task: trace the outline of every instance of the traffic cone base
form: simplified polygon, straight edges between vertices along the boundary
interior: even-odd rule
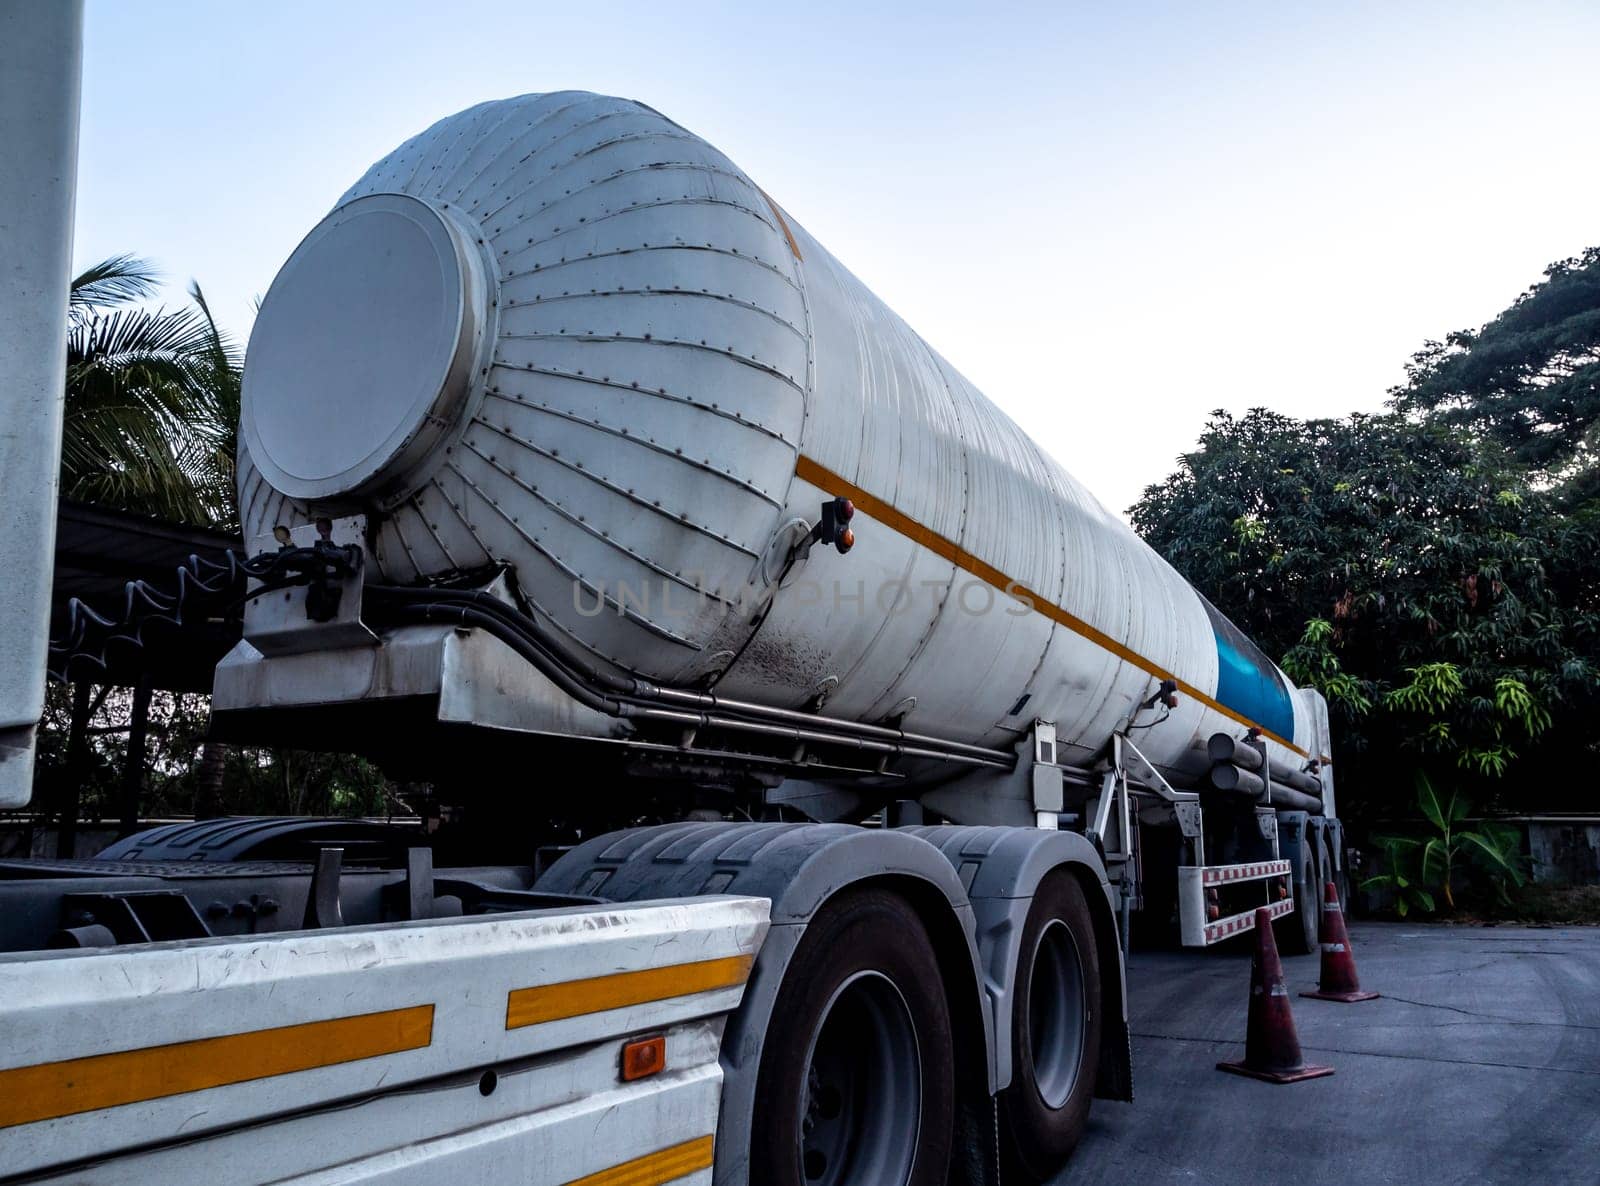
[[[1235,1062],[1219,1062],[1216,1069],[1267,1082],[1282,1085],[1320,1077],[1330,1076],[1334,1074],[1334,1068],[1327,1066],[1307,1064],[1296,1070],[1290,1071],[1279,1071],[1261,1070],[1250,1068],[1242,1061]]]
[[[1256,948],[1252,961],[1245,1055],[1242,1060],[1219,1062],[1216,1069],[1274,1084],[1288,1084],[1334,1074],[1332,1067],[1307,1064],[1303,1058],[1294,1023],[1281,963],[1273,936],[1271,911],[1261,907],[1255,913]]]
[[[1378,998],[1381,994],[1361,989],[1352,949],[1334,883],[1325,884],[1325,894],[1319,929],[1321,960],[1318,990],[1300,992],[1302,997],[1346,1003],[1360,1002]]]
[[[1366,991],[1334,992],[1326,992],[1319,989],[1302,991],[1299,995],[1303,997],[1346,1003],[1354,1003],[1378,998],[1382,995],[1378,992]]]

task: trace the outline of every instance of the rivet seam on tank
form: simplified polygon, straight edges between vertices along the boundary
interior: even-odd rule
[[[493,364],[495,369],[523,372],[545,377],[604,386],[624,390],[635,390],[652,397],[683,404],[734,421],[794,447],[794,443],[779,431],[749,417],[736,410],[719,408],[717,404],[670,392],[664,387],[648,387],[635,382],[626,383],[606,377],[586,374],[582,371],[569,371],[553,367],[496,360]],[[490,394],[505,398],[498,388],[491,386]]]
[[[602,590],[597,589],[575,570],[538,544],[537,539],[530,536],[513,522],[513,529],[570,580],[597,597],[605,597]],[[573,641],[609,662],[620,663],[618,659],[580,638],[561,623],[557,617],[529,596],[529,600],[535,610],[556,626]],[[436,483],[430,488],[438,491],[460,521],[472,531],[477,530],[457,503]],[[649,626],[628,610],[626,615],[641,625]],[[606,603],[619,612],[623,612],[614,600],[607,598]],[[470,481],[456,471],[470,487]],[[700,649],[698,645],[690,643],[691,649]]]
[[[768,272],[799,293],[800,287],[789,274],[771,262],[753,254],[704,243],[692,243],[679,240],[670,242],[656,242],[640,241],[637,246],[628,246],[586,253],[582,256],[564,257],[523,266],[522,270],[508,269],[504,278],[522,283],[566,267],[647,252],[674,251],[701,253],[742,261]],[[529,240],[530,246],[514,250],[502,249],[501,254],[508,262],[516,257],[542,245]],[[675,288],[651,290],[666,293],[680,290]]]
[[[452,461],[448,467],[522,539],[541,553],[546,559],[564,572],[569,578],[600,599],[619,615],[663,639],[696,651],[701,650],[701,644],[677,634],[642,616],[605,592],[603,587],[597,588],[582,575],[544,548],[467,474]]]
[[[565,170],[583,160],[585,156],[622,143],[650,140],[692,143],[694,138],[658,132],[639,133],[600,142],[558,162],[551,162],[547,173],[513,194],[505,195],[499,205],[481,212],[482,217],[489,219],[501,214],[514,203],[532,197],[543,187],[565,184],[563,192],[542,205],[541,209],[553,207],[576,192],[623,174],[615,173],[600,178],[584,177],[580,186],[573,186],[570,179],[564,176]],[[602,120],[623,113],[608,113],[571,129],[563,135],[533,151],[543,154],[568,135],[585,130]],[[669,161],[660,165],[687,166],[692,162]],[[648,165],[639,169],[623,171],[647,171]]]
[[[613,289],[591,289],[585,292],[535,293],[530,300],[525,296],[520,299],[523,306],[534,305],[547,306],[562,302],[574,302],[600,298],[630,297],[639,298],[667,298],[709,300],[733,305],[770,319],[800,338],[803,332],[779,312],[765,308],[731,293],[712,292],[708,289],[690,290],[651,287],[633,288],[620,286]],[[531,272],[515,278],[519,282],[534,278]],[[518,305],[518,298],[507,298],[507,307]],[[741,255],[736,258],[749,258]]]
[[[624,553],[639,564],[697,594],[709,597],[731,608],[734,604],[716,591],[703,589],[701,585],[680,573],[673,572],[666,567],[622,543],[609,533],[587,522],[585,517],[577,514],[542,492],[535,486],[520,477],[507,466],[482,452],[475,443],[468,441],[467,446],[470,451],[561,517],[593,537]],[[543,555],[549,556],[536,537],[530,537],[522,530],[523,537]]]
[[[716,476],[781,510],[782,502],[750,481],[716,465],[708,458],[701,460],[685,455],[681,448],[673,448],[624,427],[613,426],[580,414],[552,406],[544,401],[528,400],[521,396],[508,396],[498,391],[491,391],[488,395],[513,407],[520,407],[570,422],[625,440],[640,447],[668,456],[688,466]],[[530,442],[516,434],[508,422],[500,430],[512,440],[525,446]]]
[[[728,358],[783,382],[801,393],[804,389],[802,380],[789,375],[753,355],[737,353],[732,346],[724,347],[713,345],[708,339],[698,340],[668,338],[659,336],[625,335],[618,332],[596,336],[593,329],[567,334],[564,327],[554,333],[546,332],[519,333],[501,332],[501,341],[555,341],[593,337],[599,342],[615,342],[629,344],[647,344],[659,347],[680,348]]]
[[[1264,735],[1305,758],[1308,752],[1227,706],[1068,611],[1042,597],[953,542],[907,516],[896,508],[803,454],[797,460],[796,477],[831,494],[849,497],[860,511],[970,573],[996,589],[1028,602],[1036,611],[1158,679],[1175,679],[1181,692],[1243,725],[1262,729]]]
[[[564,228],[558,226],[543,234],[536,246],[542,246],[581,231],[590,230],[600,223],[628,215],[646,211],[681,206],[711,206],[722,207],[747,216],[769,230],[773,229],[760,213],[744,203],[724,199],[705,197],[685,197],[647,202],[613,211]],[[715,245],[702,239],[699,244],[709,248]],[[557,262],[568,262],[568,257],[562,256]],[[501,228],[493,228],[496,234]]]
[[[485,421],[480,421],[473,427],[481,427],[514,442],[533,453],[587,479],[634,504],[698,534],[704,535],[755,560],[759,559],[759,553],[746,545],[703,524],[694,521],[688,511],[674,512],[649,499],[643,497],[600,474],[560,456],[555,450],[548,450],[532,442],[511,436],[498,426]]]
[[[512,162],[511,173],[492,184],[484,194],[472,201],[471,206],[476,207],[482,198],[492,193],[505,181],[513,179],[517,174],[517,168],[536,155],[544,155],[570,136],[587,130],[604,121],[627,117],[630,113],[615,108],[580,120],[533,146]],[[510,155],[521,142],[517,137],[489,164],[495,165]],[[566,106],[550,113],[535,126],[541,126],[547,120],[580,106],[593,105],[580,103]],[[562,160],[549,162],[549,170],[554,173],[570,164],[577,158],[569,156]],[[526,193],[526,188],[508,199],[488,214],[498,213],[505,205]],[[457,135],[464,138],[470,129],[464,120]],[[474,182],[488,174],[487,166],[472,178]],[[458,199],[465,196],[467,185],[458,190]],[[552,178],[547,177],[535,182],[531,189]]]
[[[658,177],[666,173],[680,170],[723,177],[733,181],[744,181],[737,174],[703,162],[683,161],[667,161],[618,170],[604,177],[585,179],[582,186],[575,190],[569,189],[540,203],[536,209],[524,209],[514,217],[520,223],[538,216],[552,213],[570,198],[589,196],[592,189],[601,185],[642,175]],[[557,179],[548,176],[483,216],[488,219],[504,213],[506,209],[519,200],[532,197],[539,186]],[[602,213],[613,215],[652,207],[650,202],[632,201],[627,207],[620,206],[615,210],[603,209]],[[592,215],[579,215],[576,221],[578,225],[590,225],[600,220]],[[691,195],[683,195],[671,200],[679,202]]]

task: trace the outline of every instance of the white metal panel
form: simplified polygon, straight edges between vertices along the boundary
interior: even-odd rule
[[[620,1035],[723,1014],[737,1006],[744,986],[734,960],[745,970],[766,931],[768,903],[764,899],[708,898],[694,901],[595,907],[260,937],[146,945],[129,949],[0,957],[0,1095],[30,1090],[37,1097],[0,1137],[0,1175],[33,1171],[177,1136],[196,1136],[302,1109],[322,1107],[511,1061],[536,1059]],[[681,995],[641,994],[635,1003],[513,1027],[512,994],[531,988],[582,982],[557,992],[578,1000],[598,987],[588,981],[621,973],[697,964],[719,969],[723,986]],[[334,1054],[316,1055],[300,1069],[167,1094],[160,1085],[176,1079],[171,1063],[204,1061],[207,1048],[185,1044],[228,1038],[270,1063],[280,1048],[320,1042]],[[401,1016],[405,1030],[376,1056],[334,1058],[351,1040],[304,1027],[325,1025],[364,1034]],[[156,1086],[124,1103],[85,1110],[77,1094],[95,1074]],[[72,1061],[118,1053],[135,1065],[83,1070]],[[227,1053],[220,1073],[242,1075],[240,1055]],[[415,1015],[429,1010],[426,1027]]]
[[[37,1179],[86,1186],[117,1186],[134,1181],[167,1186],[215,1186],[220,1180],[244,1186],[272,1183],[324,1186],[349,1183],[434,1186],[555,1186],[632,1163],[678,1165],[698,1163],[718,1120],[722,1074],[718,1060],[723,1024],[721,1018],[667,1028],[667,1072],[629,1084],[617,1082],[618,1039],[563,1053],[559,1060],[517,1064],[499,1069],[493,1091],[484,1096],[479,1075],[472,1072],[331,1108],[310,1111],[149,1150],[137,1151]],[[709,1184],[709,1169],[674,1178],[640,1176],[641,1180]]]

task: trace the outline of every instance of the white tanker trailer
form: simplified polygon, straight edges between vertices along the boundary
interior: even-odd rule
[[[243,644],[218,672],[214,710],[225,733],[244,740],[277,734],[287,713],[308,743],[362,748],[407,771],[520,760],[534,753],[555,778],[520,788],[497,783],[494,820],[512,800],[539,816],[572,780],[616,779],[602,807],[623,823],[639,812],[784,809],[822,820],[851,820],[906,802],[954,823],[1031,825],[1066,813],[1131,861],[1138,838],[1102,811],[1102,774],[1130,744],[1141,817],[1180,834],[1177,801],[1308,808],[1319,822],[1299,870],[1310,893],[1336,862],[1326,708],[1316,691],[1297,689],[1251,642],[856,279],[725,155],[649,107],[627,100],[569,91],[484,104],[441,121],[374,165],[290,256],[261,305],[245,366],[239,471],[244,533],[265,549],[326,517],[366,558],[336,621],[318,624],[277,598],[254,601]],[[489,600],[503,636],[538,657],[533,667],[485,639],[458,644],[448,623],[480,625]],[[1034,787],[1038,727],[1055,774]],[[1148,879],[1170,897],[1177,853]],[[382,700],[417,710],[401,736]],[[480,732],[475,741],[440,742],[450,727]]]
[[[496,566],[515,578],[514,601],[584,662],[616,674],[864,722],[894,721],[913,731],[986,747],[1009,748],[1036,719],[1054,722],[1063,760],[1089,763],[1164,679],[1176,680],[1179,704],[1141,734],[1140,747],[1170,779],[1191,781],[1207,769],[1203,745],[1213,733],[1258,727],[1271,757],[1296,768],[1327,750],[1314,699],[1300,692],[1161,559],[844,268],[722,153],[651,109],[625,100],[565,92],[485,104],[441,121],[373,166],[294,252],[267,294],[252,335],[244,383],[239,486],[246,539],[344,512],[367,515],[368,580],[411,585]],[[839,495],[854,503],[855,548],[801,550],[824,502]],[[908,773],[908,786],[931,786],[950,771]]]
[[[242,640],[215,673],[214,732],[232,740],[359,751],[439,788],[455,819],[430,837],[346,821],[207,821],[142,831],[87,862],[0,862],[0,1063],[0,1170],[48,1181],[211,1181],[223,1158],[248,1180],[921,1185],[1047,1180],[1082,1134],[1091,1097],[1132,1098],[1121,950],[1135,909],[1197,946],[1240,933],[1265,903],[1306,951],[1318,884],[1340,876],[1326,712],[855,279],[723,154],[642,103],[570,91],[485,104],[439,122],[372,167],[294,251],[262,303],[245,366],[238,475],[249,559],[189,566],[188,597],[248,590]],[[123,628],[85,616],[59,650],[70,657]],[[184,601],[128,598],[181,620]]]

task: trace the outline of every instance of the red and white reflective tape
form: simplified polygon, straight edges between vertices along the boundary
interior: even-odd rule
[[[1205,942],[1209,944],[1255,928],[1255,910],[1253,909],[1207,925],[1204,931]],[[1267,908],[1272,918],[1276,919],[1292,912],[1294,905],[1291,898],[1271,904]]]
[[[1202,868],[1202,884],[1207,886],[1237,881],[1254,880],[1279,875],[1288,875],[1291,871],[1291,863],[1286,860],[1271,861],[1223,866],[1211,866]]]

